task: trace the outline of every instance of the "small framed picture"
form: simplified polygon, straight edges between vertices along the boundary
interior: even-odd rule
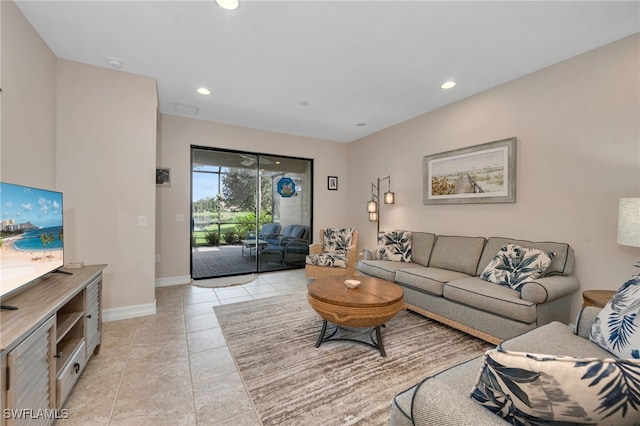
[[[168,168],[156,168],[156,186],[160,186],[167,187],[171,186],[170,177],[170,169]]]
[[[334,176],[328,176],[328,190],[338,190],[338,177]]]

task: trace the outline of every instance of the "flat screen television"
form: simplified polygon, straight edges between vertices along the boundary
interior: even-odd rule
[[[63,198],[63,194],[59,192],[0,182],[0,241],[0,302],[13,293],[17,293],[19,289],[48,273],[56,270],[64,265]]]

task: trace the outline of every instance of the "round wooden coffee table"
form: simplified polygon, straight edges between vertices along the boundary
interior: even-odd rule
[[[382,356],[386,356],[382,340],[380,328],[398,312],[404,308],[403,291],[401,287],[388,281],[368,276],[358,276],[352,278],[362,282],[357,288],[349,289],[343,283],[349,277],[327,277],[317,279],[308,284],[308,299],[311,306],[323,319],[323,324],[321,332],[315,346],[319,347],[322,342],[333,340],[348,340],[366,344],[379,350]],[[373,328],[371,335],[371,343],[360,340],[333,337],[338,330],[339,326]],[[327,329],[327,321],[335,324],[336,328],[331,335],[325,336]],[[372,337],[375,330],[376,340]]]

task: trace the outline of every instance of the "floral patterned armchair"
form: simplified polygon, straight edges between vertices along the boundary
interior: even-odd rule
[[[329,276],[353,276],[355,271],[358,232],[352,228],[346,228],[340,229],[334,228],[320,229],[320,243],[309,246],[309,254],[306,258],[306,263],[305,270],[307,278],[317,278]]]

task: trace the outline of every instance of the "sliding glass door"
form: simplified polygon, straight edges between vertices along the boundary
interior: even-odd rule
[[[192,147],[192,227],[191,274],[194,279],[208,278],[303,267],[311,238],[312,186],[312,160],[280,156],[198,147]]]

